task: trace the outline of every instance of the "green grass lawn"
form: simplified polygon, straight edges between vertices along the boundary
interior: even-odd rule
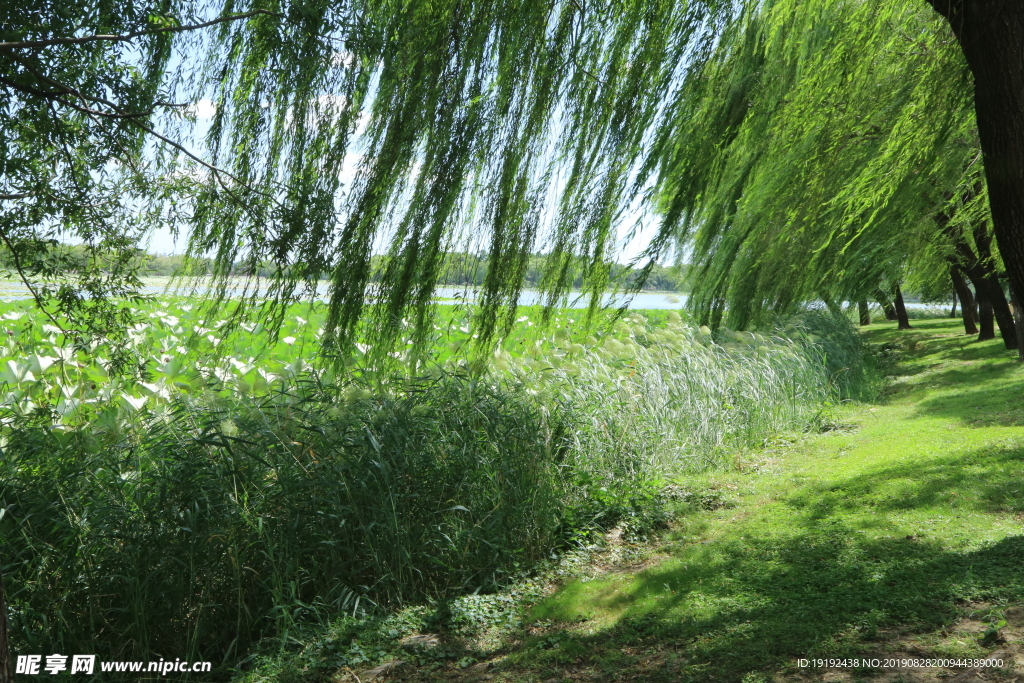
[[[744,457],[735,470],[707,475],[705,484],[726,494],[735,506],[684,516],[664,539],[659,560],[638,571],[622,571],[565,585],[531,611],[532,627],[490,676],[497,680],[541,680],[751,681],[800,678],[814,673],[797,667],[797,658],[864,656],[906,646],[911,633],[920,656],[978,656],[993,649],[977,637],[954,637],[955,623],[968,612],[991,611],[1024,601],[1024,369],[998,340],[979,343],[963,335],[959,320],[918,320],[913,331],[897,332],[891,323],[872,326],[863,333],[872,344],[899,344],[897,374],[885,395],[875,403],[843,405],[835,410],[833,430],[807,437],[779,440],[764,451]]]

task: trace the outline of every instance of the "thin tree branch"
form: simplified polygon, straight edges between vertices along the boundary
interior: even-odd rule
[[[153,114],[153,110],[134,113],[111,113],[75,104],[64,99],[56,92],[42,90],[19,84],[6,78],[0,77],[0,82],[20,92],[55,101],[85,113],[112,119],[122,119],[143,118]],[[98,100],[99,98],[88,97],[80,93],[75,93],[65,90],[66,94],[73,94],[84,100]]]
[[[10,252],[14,266],[21,280],[31,294],[36,303],[38,309],[42,311],[61,332],[65,335],[70,335],[73,333],[77,336],[81,335],[81,331],[77,330],[67,330],[61,324],[46,308],[41,296],[37,291],[24,271],[16,249],[5,231],[0,228],[0,239]]]
[[[605,81],[600,78],[596,75],[590,71],[582,67],[579,63],[575,55],[571,55],[571,60],[575,67],[581,72],[595,81],[601,85],[605,85]]]
[[[123,119],[137,117],[146,117],[155,113],[156,107],[179,108],[187,108],[195,105],[188,103],[177,103],[158,101],[153,103],[154,107],[145,111],[133,113],[124,113],[114,114],[93,110],[93,113],[110,118]],[[20,92],[46,98],[59,99],[58,94],[50,91],[42,90],[18,83],[7,78],[0,77],[0,82]],[[61,84],[56,84],[66,92],[72,92],[80,98],[94,101],[113,106],[112,104],[100,98],[73,91]],[[17,60],[30,70],[33,75],[40,79],[50,81],[43,75],[21,60]]]
[[[266,10],[255,10],[241,14],[227,16],[197,24],[173,27],[147,29],[121,35],[105,35],[101,34],[71,38],[56,38],[27,41],[0,42],[0,49],[12,50],[16,49],[37,48],[58,45],[81,44],[90,42],[103,41],[118,42],[129,41],[139,37],[164,33],[175,33],[196,30],[221,23],[249,18],[253,16],[262,15],[284,18],[284,15]]]
[[[12,58],[21,64],[40,80],[67,93],[83,100],[104,104],[115,111],[117,115],[104,112],[70,102],[56,94],[40,91],[33,93],[61,103],[89,115],[98,115],[110,118],[116,118],[127,121],[174,148],[213,173],[218,182],[227,190],[227,186],[220,176],[225,176],[251,191],[277,202],[272,196],[253,187],[233,174],[205,161],[182,145],[160,133],[138,120],[140,115],[126,113],[116,104],[103,98],[86,95],[67,85],[50,78],[41,72],[23,57],[11,54]],[[12,83],[11,86],[23,90],[32,90]]]
[[[145,117],[155,113],[153,109],[142,112],[128,112],[112,102],[101,97],[86,94],[49,77],[34,66],[30,60],[19,55],[10,54],[11,58],[21,65],[39,80],[52,86],[63,92],[74,96],[84,101],[89,101],[105,105],[114,110],[116,114],[90,109],[88,111],[105,117],[123,119]],[[0,78],[0,81],[24,93],[58,100],[68,104],[59,98],[59,94],[16,83],[6,78]],[[163,104],[174,107],[186,105],[157,102],[157,105]],[[68,105],[84,110],[75,105]]]

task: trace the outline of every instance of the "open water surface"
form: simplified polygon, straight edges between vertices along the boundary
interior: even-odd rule
[[[619,294],[602,294],[602,305],[608,307],[620,307],[626,302],[631,309],[681,309],[686,303],[687,295],[668,292],[642,292],[629,297]],[[209,284],[198,282],[194,287],[181,285],[176,289],[167,277],[142,278],[143,284],[142,293],[155,296],[164,295],[192,297],[201,297],[210,291]],[[441,286],[435,292],[439,304],[448,305],[475,301],[475,291],[457,287]],[[21,281],[0,280],[0,301],[22,300],[31,298],[28,290]],[[524,306],[544,304],[543,294],[535,290],[524,290],[520,295],[519,304]],[[572,292],[568,296],[564,307],[580,309],[589,306],[589,296],[579,292]],[[246,282],[239,279],[229,287],[229,293],[239,297],[246,290]],[[322,282],[317,285],[315,299],[322,301],[327,299],[330,284]],[[935,308],[939,305],[907,302],[907,308]],[[254,281],[249,283],[249,293],[257,285]],[[267,291],[266,286],[259,286],[260,294]]]

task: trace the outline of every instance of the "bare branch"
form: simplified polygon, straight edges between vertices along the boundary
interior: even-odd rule
[[[90,109],[91,113],[108,118],[117,119],[144,118],[150,116],[155,113],[156,107],[179,108],[186,108],[194,106],[188,103],[174,103],[159,101],[154,103],[154,107],[145,111],[135,112],[124,112],[118,108],[119,113],[113,113]],[[59,93],[40,89],[17,83],[7,78],[0,77],[0,82],[18,91],[23,93],[61,102],[70,106],[76,106],[71,105],[60,97]],[[61,84],[57,84],[65,93],[72,94],[84,100],[88,100],[114,106],[106,100],[75,91]],[[37,78],[53,83],[37,71],[26,65]],[[83,111],[87,110],[76,107]]]
[[[71,38],[56,38],[27,41],[0,42],[0,49],[11,50],[16,49],[37,48],[58,45],[80,44],[99,41],[120,42],[129,41],[139,37],[164,33],[175,33],[196,30],[221,23],[249,18],[253,16],[262,15],[283,18],[284,15],[266,10],[255,10],[241,14],[225,16],[204,23],[173,27],[147,29],[121,35],[105,35],[101,34]]]
[[[605,85],[605,81],[590,71],[584,68],[579,63],[574,54],[571,58],[572,62],[578,70],[595,81],[601,85]]]

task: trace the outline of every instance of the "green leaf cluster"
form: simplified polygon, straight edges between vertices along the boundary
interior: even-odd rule
[[[675,105],[677,128],[665,144],[659,195],[663,238],[674,240],[694,261],[692,306],[703,321],[742,328],[763,322],[774,312],[791,312],[810,300],[866,300],[885,282],[896,284],[916,268],[930,273],[920,282],[933,282],[936,269],[949,273],[943,259],[952,249],[935,225],[934,216],[951,200],[979,184],[979,147],[974,119],[970,73],[949,27],[923,3],[907,0],[883,7],[857,2],[776,0],[752,5],[722,34],[713,57],[688,79],[685,94]],[[987,203],[975,205],[987,220]]]

